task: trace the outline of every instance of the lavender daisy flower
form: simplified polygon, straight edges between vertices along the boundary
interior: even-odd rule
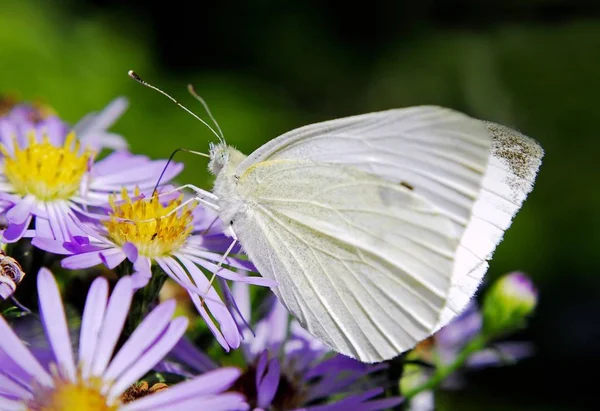
[[[33,244],[42,249],[57,254],[70,255],[62,260],[62,266],[69,269],[84,269],[102,263],[112,270],[127,259],[133,264],[134,272],[132,276],[134,287],[139,288],[147,284],[152,275],[152,265],[155,264],[187,291],[198,311],[220,344],[227,350],[238,347],[241,340],[240,332],[229,308],[223,304],[221,298],[202,270],[216,274],[226,301],[233,308],[235,304],[225,280],[240,281],[250,284],[273,287],[275,282],[261,277],[241,275],[226,267],[217,267],[231,241],[222,234],[220,220],[208,210],[189,204],[176,212],[172,212],[182,205],[182,197],[164,202],[154,193],[150,199],[143,198],[137,190],[133,199],[124,190],[120,202],[114,196],[110,200],[111,208],[109,220],[78,224],[88,237],[71,242],[62,242],[40,237],[33,238]],[[254,269],[250,262],[229,256],[224,262],[228,267],[250,270]],[[241,250],[238,246],[231,251],[236,254]]]
[[[117,99],[102,112],[87,117],[74,128],[79,132],[78,136],[56,116],[44,116],[28,106],[17,106],[7,115],[0,119],[0,202],[0,211],[4,212],[8,225],[2,236],[3,242],[14,242],[25,236],[37,236],[69,241],[75,236],[84,235],[72,220],[80,217],[88,207],[107,205],[109,194],[124,187],[131,192],[136,185],[145,190],[153,186],[167,161],[152,161],[143,156],[134,156],[126,152],[116,152],[95,163],[96,150],[103,144],[113,147],[123,147],[122,138],[106,131],[106,127],[110,126],[126,107],[124,99]],[[172,180],[182,169],[182,164],[174,164],[166,173],[164,181]],[[35,222],[33,230],[27,231],[32,221]]]
[[[325,346],[305,331],[296,320],[290,320],[289,312],[273,297],[269,302],[270,307],[265,316],[255,324],[254,334],[246,327],[244,333],[244,339],[241,346],[247,366],[245,371],[234,385],[235,389],[245,394],[250,405],[256,410],[268,410],[272,411],[287,410],[332,411],[337,410],[382,410],[402,403],[402,398],[374,399],[384,391],[365,381],[365,377],[385,368],[386,364],[365,364],[339,354],[328,355],[329,351]],[[208,372],[219,367],[212,360],[193,346],[189,341],[182,339],[171,353],[172,357],[196,372]],[[248,287],[241,283],[235,283],[233,292],[241,313],[245,318],[250,318],[250,300]]]
[[[71,127],[59,118],[50,107],[40,104],[13,104],[0,118],[0,142],[8,147],[12,147],[15,141],[21,146],[28,144],[28,136],[32,130],[38,134],[46,134],[52,143],[59,146]],[[107,131],[122,114],[126,110],[128,103],[126,99],[121,97],[114,100],[99,113],[90,113],[80,120],[73,128],[79,139],[85,147],[94,149],[109,148],[117,150],[127,150],[127,144],[123,137]]]
[[[40,364],[12,330],[6,321],[0,316],[0,355],[5,357],[0,364],[0,410],[51,410],[55,411],[86,410],[102,411],[124,410],[173,409],[190,410],[194,409],[229,410],[244,409],[244,399],[241,394],[225,392],[239,376],[240,371],[234,368],[224,368],[139,399],[122,395],[167,354],[184,333],[187,326],[187,318],[172,319],[175,306],[173,300],[161,304],[150,313],[113,357],[114,351],[132,301],[133,291],[130,278],[124,278],[119,281],[108,299],[108,282],[102,278],[96,279],[90,288],[83,313],[78,353],[74,355],[58,287],[52,274],[46,269],[42,269],[38,275],[38,284],[41,318],[56,361],[47,369]]]

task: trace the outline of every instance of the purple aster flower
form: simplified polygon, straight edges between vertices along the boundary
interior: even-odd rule
[[[32,130],[39,134],[47,133],[49,140],[58,146],[71,128],[68,124],[62,121],[53,111],[50,107],[39,104],[14,104],[5,114],[0,116],[0,142],[6,146],[12,147],[16,138],[17,143],[22,146],[28,143],[28,135]],[[120,136],[107,131],[122,114],[127,109],[128,101],[121,97],[114,100],[99,113],[89,113],[76,124],[73,128],[81,142],[87,147],[97,149],[106,147],[119,150],[127,149],[127,142]]]
[[[220,344],[227,350],[238,347],[241,340],[240,332],[232,315],[235,305],[226,280],[241,281],[250,284],[273,287],[276,283],[263,277],[241,275],[231,269],[255,270],[250,261],[229,257],[223,263],[227,266],[217,267],[232,240],[222,234],[221,224],[214,213],[192,204],[182,206],[182,197],[163,202],[156,193],[149,200],[137,191],[133,199],[123,192],[121,201],[111,198],[110,203],[112,208],[108,219],[103,221],[93,221],[77,224],[87,237],[82,240],[78,238],[71,242],[65,242],[39,237],[33,239],[34,245],[47,251],[68,256],[62,260],[62,266],[69,269],[85,269],[102,263],[112,270],[126,260],[132,263],[134,271],[132,276],[134,287],[139,288],[147,284],[152,275],[152,265],[156,264],[169,276],[186,290],[197,309]],[[202,270],[215,274],[228,306],[222,302],[221,298]],[[238,246],[231,251],[236,254],[241,250]]]
[[[321,343],[305,331],[296,320],[290,320],[290,316],[286,309],[271,295],[268,301],[269,308],[265,316],[255,324],[253,334],[248,327],[244,327],[244,339],[241,346],[247,368],[234,385],[235,389],[245,394],[251,406],[256,410],[309,410],[313,411],[354,410],[382,410],[402,403],[402,398],[375,399],[384,391],[367,381],[365,377],[385,368],[386,364],[365,364],[339,354],[329,355],[330,351]],[[182,339],[171,353],[172,357],[196,372],[208,372],[218,367],[212,360],[193,346],[189,341]],[[250,319],[250,304],[249,289],[245,283],[235,283],[233,292],[242,316]],[[334,401],[329,398],[336,396]]]
[[[27,106],[17,106],[8,114],[0,119],[0,150],[2,154],[0,161],[0,211],[4,212],[8,227],[3,233],[3,242],[14,242],[25,236],[37,236],[69,241],[74,237],[84,235],[73,221],[85,213],[88,207],[107,205],[109,194],[124,187],[131,192],[135,186],[145,189],[152,188],[167,161],[152,161],[143,156],[134,156],[126,152],[118,151],[95,163],[96,150],[103,146],[124,147],[122,138],[106,131],[127,106],[125,100],[117,99],[100,113],[89,115],[72,130],[56,116],[34,115],[34,108]],[[174,164],[166,173],[164,181],[172,180],[182,169],[182,164]],[[27,232],[33,220],[35,226]]]
[[[55,359],[49,368],[43,367],[15,334],[4,318],[0,317],[0,358],[0,410],[53,410],[57,411],[78,410],[140,410],[173,408],[184,410],[198,409],[225,410],[245,409],[244,397],[239,393],[226,392],[240,375],[240,371],[234,368],[223,368],[139,399],[123,404],[122,395],[168,353],[184,333],[187,326],[187,318],[172,319],[175,307],[173,300],[162,303],[152,311],[113,356],[115,349],[129,310],[134,290],[130,278],[125,277],[118,282],[109,299],[108,294],[108,282],[102,278],[96,279],[90,288],[83,313],[78,353],[73,352],[65,315],[58,287],[52,273],[43,267],[38,275],[40,314]]]

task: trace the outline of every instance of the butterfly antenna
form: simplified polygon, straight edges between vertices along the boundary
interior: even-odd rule
[[[136,73],[132,70],[128,70],[128,75],[134,80],[144,86],[158,92],[169,99],[178,106],[191,115],[206,126],[217,138],[221,139],[222,137],[205,121],[197,115],[177,101],[177,100],[165,92],[158,88],[145,81]]]
[[[218,123],[210,110],[208,105],[204,99],[197,93],[193,85],[192,84],[188,84],[188,90],[191,95],[202,104],[205,110],[212,121],[216,127],[221,137],[219,138],[220,142],[224,143],[224,135]]]
[[[173,160],[174,156],[179,152],[186,152],[208,158],[211,156],[205,153],[195,151],[183,148],[177,148],[177,149],[173,151],[163,169],[161,173],[153,190],[153,195],[158,192],[157,191],[158,187],[168,167]]]

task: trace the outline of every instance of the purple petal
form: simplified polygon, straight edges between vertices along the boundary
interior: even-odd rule
[[[0,318],[0,334],[3,338],[0,338],[0,349],[20,367],[24,371],[29,375],[34,377],[36,381],[44,386],[49,387],[53,387],[53,381],[51,377],[43,368],[27,348],[23,344],[19,338],[14,332],[1,315]],[[4,361],[0,366],[4,365]]]
[[[239,282],[235,282],[232,286],[232,290],[233,297],[237,303],[240,311],[240,314],[246,318],[251,318],[251,308],[250,293],[249,286],[245,283]]]
[[[152,276],[151,265],[150,258],[143,256],[138,256],[136,260],[133,265],[135,271],[131,277],[133,281],[133,286],[136,290],[140,288],[145,287],[148,283]]]
[[[230,347],[235,348],[239,347],[241,340],[239,331],[231,313],[228,308],[221,304],[215,304],[209,300],[205,300],[206,305],[215,319],[219,322],[221,331]],[[215,289],[209,285],[209,282],[205,276],[198,267],[185,257],[178,258],[185,267],[197,286],[201,289],[209,289],[207,294],[214,299],[218,299],[219,296]]]
[[[138,360],[123,373],[119,377],[111,387],[108,396],[109,403],[119,397],[123,391],[124,391],[167,355],[181,338],[187,329],[188,321],[186,317],[179,317],[172,321],[164,334],[140,356]]]
[[[306,409],[312,411],[334,411],[363,410],[375,410],[372,408],[368,408],[366,401],[384,392],[383,388],[375,388],[359,394],[348,396],[332,404],[325,404],[316,406],[312,406]]]
[[[219,297],[215,298],[210,297],[191,282],[187,274],[177,262],[171,257],[164,258],[156,258],[155,260],[164,272],[168,275],[178,284],[190,293],[196,294],[206,300],[217,304],[224,305]]]
[[[243,282],[248,284],[273,288],[277,286],[277,282],[260,276],[243,276],[224,267],[218,268],[217,264],[212,263],[197,257],[189,255],[190,256],[185,256],[195,263],[203,267],[219,276],[228,280]]]
[[[93,179],[99,176],[114,173],[116,169],[123,171],[132,165],[148,163],[150,160],[144,156],[135,156],[131,153],[127,151],[117,151],[112,153],[105,158],[99,161],[94,164],[91,173]]]
[[[30,215],[26,221],[22,224],[9,224],[8,228],[3,232],[3,238],[4,242],[8,243],[12,243],[17,241],[22,238],[25,232],[29,226],[31,222],[32,216]]]
[[[63,145],[65,138],[69,131],[68,126],[57,117],[53,116],[45,120],[38,128],[42,135],[47,136],[51,143],[55,146],[59,147]]]
[[[66,220],[71,218],[67,214],[63,213],[63,210],[56,204],[49,203],[46,208],[48,215],[48,221],[53,234],[55,239],[66,241],[70,241],[71,236],[69,235],[69,231],[66,222]]]
[[[241,374],[240,370],[236,368],[222,368],[217,370],[206,373],[191,380],[174,385],[168,389],[125,405],[124,407],[127,411],[155,409],[160,409],[182,399],[193,399],[199,400],[203,397],[209,397],[216,396],[215,400],[225,396],[218,394],[230,388]],[[216,408],[211,408],[194,408],[212,410]],[[217,408],[216,409],[223,410],[227,410],[227,408]]]
[[[133,265],[135,270],[138,272],[142,273],[148,277],[149,278],[150,278],[152,274],[151,269],[151,262],[149,258],[144,256],[142,256],[137,258]]]
[[[266,409],[271,403],[278,389],[280,378],[280,366],[279,362],[275,357],[269,361],[266,374],[264,376],[257,385],[257,403],[259,407]]]
[[[268,348],[270,352],[278,352],[283,342],[287,338],[289,319],[289,314],[283,305],[276,300],[274,300],[273,307],[264,320],[268,323],[270,330],[268,341]]]
[[[435,340],[438,346],[454,350],[458,350],[469,341],[477,334],[480,332],[482,325],[482,317],[475,304],[471,303],[467,307],[459,317],[437,332],[435,336]]]
[[[513,364],[522,359],[532,356],[535,351],[534,347],[531,343],[513,342],[506,342],[504,343],[499,343],[492,347],[473,354],[468,360],[466,364],[469,368],[482,368],[492,366],[503,366]]]
[[[93,121],[87,124],[86,129],[101,130],[105,130],[112,126],[116,121],[126,110],[129,104],[127,99],[123,97],[117,97],[108,104],[103,110],[98,113],[94,113]],[[80,129],[80,132],[85,131]]]
[[[100,252],[99,255],[100,258],[106,267],[110,269],[113,269],[123,262],[126,258],[126,254],[121,250],[117,248],[111,248],[113,249],[108,249]]]
[[[239,333],[243,336],[245,331],[249,331],[253,335],[254,333],[250,325],[246,319],[242,314],[232,293],[226,280],[217,276],[217,280],[221,288],[222,293],[225,300],[226,305],[229,309],[233,316]]]
[[[196,247],[188,246],[185,251],[192,255],[205,260],[214,262],[218,263],[222,260],[223,254],[201,250]],[[228,257],[224,260],[223,264],[231,267],[238,268],[243,270],[255,272],[257,271],[253,264],[248,260],[240,260],[232,257]]]
[[[26,388],[22,385],[16,382],[12,379],[7,376],[2,374],[0,370],[0,398],[2,398],[4,394],[8,394],[16,397],[22,400],[27,400],[33,398],[33,394],[27,389],[31,387]],[[5,372],[9,373],[14,370],[2,370]],[[0,407],[3,411],[5,409]]]
[[[54,254],[63,255],[69,255],[73,253],[69,249],[65,248],[65,242],[60,240],[56,240],[48,238],[34,237],[32,240],[32,244],[36,247],[40,249]]]
[[[13,207],[6,213],[6,217],[9,223],[19,225],[24,223],[31,215],[36,201],[35,197],[31,195],[27,195],[18,203]]]
[[[0,396],[0,408],[4,411],[23,411],[24,407],[23,402],[19,400],[14,400],[6,398],[4,398]]]
[[[171,352],[170,355],[198,372],[203,373],[217,368],[216,364],[210,357],[199,350],[186,338],[182,338],[176,345]]]
[[[335,356],[328,358],[312,368],[304,377],[307,380],[322,376],[334,370],[343,370],[347,372],[357,373],[361,373],[374,367],[343,355],[335,355]]]
[[[61,262],[61,267],[74,270],[79,269],[89,268],[97,265],[102,263],[102,260],[100,256],[101,251],[95,251],[93,252],[85,253],[64,258]]]
[[[137,290],[147,286],[151,277],[145,273],[141,272],[134,272],[134,273],[130,275],[130,277],[132,281],[132,286],[134,290]]]
[[[105,318],[103,322],[99,337],[92,367],[92,375],[96,376],[100,376],[104,373],[122,330],[130,308],[133,292],[130,277],[123,277],[117,283],[110,297],[106,311]]]
[[[93,282],[88,293],[83,314],[79,345],[79,365],[81,368],[82,377],[85,379],[89,378],[94,354],[96,350],[100,332],[104,319],[104,315],[106,310],[108,294],[108,281],[104,278],[98,277]]]
[[[160,160],[144,164],[133,164],[128,167],[126,174],[120,170],[115,170],[111,173],[100,175],[93,179],[90,187],[94,190],[110,191],[117,190],[122,186],[137,185],[141,189],[153,187],[166,164],[166,160]],[[169,181],[182,171],[183,165],[179,163],[171,163],[168,169],[163,176],[163,181]]]
[[[76,371],[71,342],[66,319],[58,286],[51,272],[45,268],[41,268],[38,274],[37,282],[39,293],[40,313],[49,342],[54,352],[61,375],[71,381],[75,381],[76,377]]]
[[[134,410],[158,410],[175,408],[179,410],[187,410],[192,411],[199,410],[222,411],[245,411],[249,410],[249,405],[245,402],[245,398],[242,394],[229,392],[221,394],[217,396],[210,396],[203,398],[198,395],[187,398],[179,398],[165,403],[162,397],[157,397],[164,392],[173,390],[181,384],[186,384],[182,382],[175,387],[161,392],[155,395],[147,396],[140,400],[126,404],[123,408],[118,408],[125,411]],[[138,405],[139,401],[143,405]],[[254,411],[260,411],[258,408]]]
[[[404,398],[400,397],[390,397],[376,400],[372,400],[361,404],[360,409],[366,411],[375,411],[392,409],[392,408],[404,403]]]
[[[218,327],[216,327],[211,317],[206,310],[202,300],[200,300],[199,295],[200,290],[195,291],[191,291],[189,286],[184,285],[179,278],[189,281],[186,274],[178,263],[171,258],[162,259],[157,257],[156,261],[163,270],[167,274],[186,289],[193,303],[211,331],[219,343],[228,351],[230,349],[229,345],[221,333]],[[203,295],[204,301],[209,301],[209,298]]]
[[[121,115],[126,109],[128,104],[125,98],[120,97],[110,102],[100,113],[91,113],[86,116],[75,125],[74,129],[77,134],[85,145],[98,148],[105,147],[116,149],[123,149],[127,147],[126,141],[120,136],[106,131]]]
[[[337,355],[334,357],[344,357],[351,366],[344,366],[342,360],[342,364],[336,366],[334,361],[326,360],[318,365],[326,364],[329,367],[323,368],[318,372],[313,373],[313,378],[317,375],[320,377],[316,383],[311,386],[308,395],[308,400],[312,401],[320,398],[327,397],[339,392],[345,392],[358,381],[367,375],[387,368],[387,364],[383,363],[374,365],[368,365],[341,355]],[[308,380],[308,372],[303,379]],[[357,363],[355,367],[350,361]]]
[[[139,358],[156,340],[166,329],[175,311],[176,305],[175,300],[170,300],[161,304],[150,313],[135,330],[119,351],[112,361],[104,375],[105,381],[112,381],[117,380],[122,373],[136,362]]]
[[[18,195],[5,192],[0,192],[0,201],[7,203],[12,206],[16,204],[21,201],[22,197]],[[10,189],[10,185],[2,184],[1,186],[5,189]]]
[[[265,350],[263,350],[259,356],[258,359],[256,366],[255,384],[258,386],[266,370],[269,358],[268,357],[269,353]]]
[[[132,243],[130,242],[126,242],[122,247],[123,252],[124,252],[127,257],[127,258],[131,263],[135,263],[137,261],[138,257],[138,250],[136,246]]]

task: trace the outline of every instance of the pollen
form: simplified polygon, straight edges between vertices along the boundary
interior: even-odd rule
[[[28,411],[69,411],[73,410],[84,411],[114,411],[118,409],[118,404],[108,405],[106,397],[100,393],[100,389],[94,384],[87,384],[82,381],[76,383],[57,380],[54,387],[37,393],[27,406]]]
[[[0,151],[4,157],[4,174],[17,193],[23,196],[28,195],[34,195],[40,201],[68,200],[79,190],[81,181],[87,170],[89,162],[94,156],[94,152],[90,150],[80,150],[80,144],[72,131],[67,137],[63,145],[59,147],[52,144],[45,135],[40,143],[35,139],[35,133],[31,132],[28,137],[28,143],[26,147],[20,148],[15,139],[14,146],[14,153],[10,153],[4,146],[0,144]]]
[[[193,229],[192,221],[193,219],[192,212],[198,203],[193,202],[180,208],[183,201],[183,196],[163,204],[155,192],[151,199],[140,198],[140,191],[136,189],[134,198],[130,198],[126,190],[121,191],[122,200],[117,200],[116,196],[111,196],[109,200],[112,211],[110,220],[104,223],[110,237],[117,245],[121,246],[129,241],[137,247],[139,254],[152,258],[170,255],[182,246]]]

